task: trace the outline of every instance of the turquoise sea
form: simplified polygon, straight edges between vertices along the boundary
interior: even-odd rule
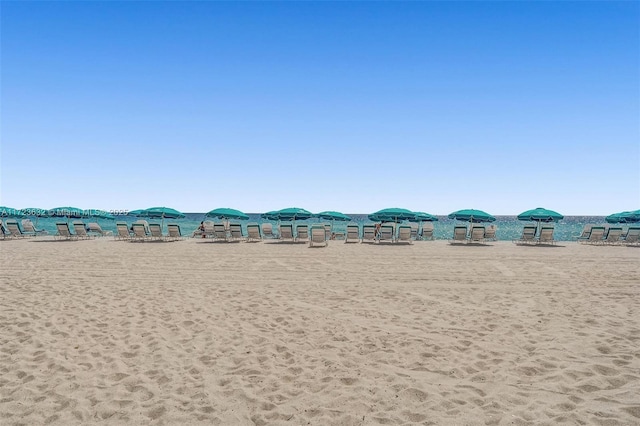
[[[585,224],[605,224],[604,216],[566,216],[563,220],[555,224],[554,238],[559,241],[575,241],[576,236],[580,234]],[[520,221],[514,216],[496,216],[497,221],[493,223],[497,228],[497,240],[509,241],[521,237],[523,225],[532,223]],[[180,225],[183,235],[191,235],[197,228],[202,220],[206,220],[203,213],[186,213],[186,219],[164,219],[165,231],[167,223],[176,223]],[[438,216],[439,221],[434,222],[434,235],[436,239],[450,239],[453,234],[454,225],[465,223],[449,219],[445,216]],[[82,220],[86,223],[91,222],[98,222],[104,230],[110,230],[115,232],[115,221],[121,221],[132,223],[138,219],[133,216],[117,216],[116,220],[98,219],[92,218]],[[345,232],[347,224],[355,223],[359,225],[374,223],[367,219],[367,214],[348,214],[354,220],[350,222],[333,222],[335,232]],[[65,219],[55,218],[31,218],[37,227],[48,231],[51,236],[56,232],[55,223]],[[271,222],[274,226],[277,222],[260,219],[260,214],[248,214],[251,220],[245,221],[237,221],[245,227],[247,223],[256,223]],[[310,219],[303,221],[298,221],[295,223],[331,223],[317,219]],[[163,221],[151,219],[150,223],[160,223]]]

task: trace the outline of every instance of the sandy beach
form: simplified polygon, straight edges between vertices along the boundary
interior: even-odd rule
[[[193,239],[170,243],[127,243],[108,238],[64,243],[40,238],[17,241],[1,241],[0,312],[0,421],[1,425],[76,424],[354,425],[403,424],[465,425],[557,424],[640,425],[640,247],[589,247],[566,241],[555,247],[524,247],[497,241],[486,246],[450,246],[446,241],[418,242],[412,245],[350,244],[332,241],[327,248],[308,248],[305,244],[255,243],[205,243]]]

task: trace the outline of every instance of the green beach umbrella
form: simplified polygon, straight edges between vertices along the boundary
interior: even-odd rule
[[[387,208],[373,213],[368,216],[369,220],[375,221],[386,222],[395,222],[397,223],[405,220],[409,220],[415,218],[416,213],[411,211],[407,209],[399,208]]]
[[[174,209],[166,207],[150,207],[152,208],[145,209],[135,215],[141,217],[150,218],[173,219],[184,218],[185,216],[184,214]]]
[[[0,217],[5,218],[11,217],[12,218],[22,218],[26,216],[22,211],[17,209],[8,207],[0,206]]]
[[[408,220],[411,222],[435,221],[439,220],[437,217],[425,212],[414,212],[415,214],[414,218]]]
[[[290,207],[292,208],[287,208],[276,211],[270,212],[268,214],[273,217],[277,220],[291,221],[300,220],[305,220],[314,217],[312,213],[304,209],[295,207]]]
[[[48,210],[48,217],[63,217],[68,219],[71,218],[81,218],[86,217],[85,210],[74,207],[70,207],[58,207]]]
[[[128,216],[137,216],[141,214],[144,210],[145,209],[135,209],[137,210],[132,210],[127,213]]]
[[[249,216],[242,212],[238,210],[229,208],[220,208],[209,211],[205,215],[206,217],[217,218],[225,220],[233,219],[244,220],[248,220]]]
[[[563,219],[565,217],[557,212],[540,207],[526,211],[518,215],[516,219],[523,221],[528,221],[543,222],[547,223],[552,222],[556,222]]]
[[[350,221],[353,219],[350,217],[340,212],[334,211],[324,211],[322,212],[321,212],[316,215],[317,217],[325,220],[338,221]]]
[[[611,223],[636,223],[640,222],[640,209],[635,211],[628,211],[617,213],[610,215],[605,218],[606,222]]]
[[[448,219],[454,219],[462,221],[466,221],[472,223],[494,222],[496,219],[495,217],[485,212],[480,210],[470,209],[464,209],[452,213],[448,215]]]
[[[93,217],[103,219],[115,220],[115,218],[116,217],[104,210],[96,209],[91,209],[86,211],[85,210],[86,216],[87,217]]]
[[[49,217],[48,210],[39,208],[24,208],[19,210],[26,216],[29,216],[38,218],[43,217]]]
[[[274,210],[275,211],[271,211],[261,214],[261,218],[269,220],[278,220],[277,215],[278,212]]]

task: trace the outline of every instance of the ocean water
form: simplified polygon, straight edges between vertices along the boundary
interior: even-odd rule
[[[569,216],[555,224],[554,238],[559,241],[575,241],[576,236],[580,234],[585,224],[605,224],[604,216]],[[497,226],[496,236],[498,240],[509,241],[520,238],[524,225],[532,223],[517,220],[516,216],[496,216],[497,221],[492,223]],[[167,232],[166,223],[176,223],[180,225],[183,235],[191,235],[197,228],[202,220],[206,220],[203,213],[187,213],[184,219],[147,220],[151,223],[164,223],[164,232]],[[449,219],[445,216],[438,216],[439,221],[434,222],[434,239],[450,239],[453,234],[453,226],[466,223]],[[122,221],[130,224],[138,219],[132,216],[117,216],[115,220],[89,218],[82,220],[86,223],[91,222],[98,222],[104,230],[116,231],[115,222]],[[361,225],[374,223],[367,219],[367,214],[348,214],[354,220],[350,222],[333,222],[334,232],[344,232],[348,223]],[[55,223],[65,219],[55,218],[30,218],[36,225],[38,229],[45,229],[53,236],[56,232]],[[260,214],[248,214],[250,218],[248,221],[236,221],[242,224],[246,233],[246,223],[258,223],[269,222],[274,224],[278,222],[260,219]],[[331,223],[317,219],[310,219],[302,221],[296,221],[296,224]]]

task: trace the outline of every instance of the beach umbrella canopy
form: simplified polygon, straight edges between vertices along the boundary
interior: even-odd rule
[[[86,217],[85,210],[74,207],[56,207],[48,210],[48,217],[63,217],[68,219],[71,218],[81,218]]]
[[[20,218],[25,217],[25,213],[24,215],[20,210],[13,208],[8,207],[0,206],[0,217],[5,217]]]
[[[368,216],[369,220],[375,221],[388,222],[400,222],[404,220],[409,220],[415,218],[416,213],[411,211],[407,209],[399,208],[387,208],[373,213]]]
[[[132,210],[127,213],[128,216],[137,216],[141,214],[144,210],[145,209],[135,209],[137,210]]]
[[[516,219],[523,221],[547,222],[555,222],[563,219],[564,216],[554,211],[550,210],[540,207],[526,211],[518,215]]]
[[[263,213],[261,216],[261,218],[269,220],[278,220],[277,215],[278,211],[268,211],[270,212]]]
[[[610,215],[605,218],[606,222],[611,223],[636,223],[640,222],[640,209],[635,211],[628,211],[617,213]]]
[[[85,216],[88,217],[93,217],[102,219],[106,219],[115,220],[115,216],[111,215],[111,214],[104,210],[96,209],[85,210]]]
[[[299,220],[304,220],[313,217],[312,213],[304,209],[295,207],[291,207],[276,211],[269,212],[265,214],[267,219],[276,220],[292,221]]]
[[[20,210],[25,216],[29,216],[38,218],[43,217],[49,217],[48,210],[39,208],[24,208]]]
[[[437,217],[425,212],[414,212],[415,214],[414,218],[408,220],[411,222],[433,221],[437,221],[439,220]]]
[[[497,219],[495,217],[485,212],[480,210],[470,209],[464,209],[452,213],[448,215],[448,218],[453,219],[475,223],[489,222],[493,222]]]
[[[226,220],[231,219],[248,220],[249,216],[242,212],[238,210],[229,208],[219,208],[210,211],[204,216],[208,217],[217,218]]]
[[[184,214],[174,209],[166,207],[154,207],[145,209],[135,215],[141,217],[150,218],[173,219],[184,218],[185,216]]]
[[[351,217],[340,212],[332,211],[325,211],[321,212],[316,215],[317,217],[325,220],[338,221],[352,221]]]

